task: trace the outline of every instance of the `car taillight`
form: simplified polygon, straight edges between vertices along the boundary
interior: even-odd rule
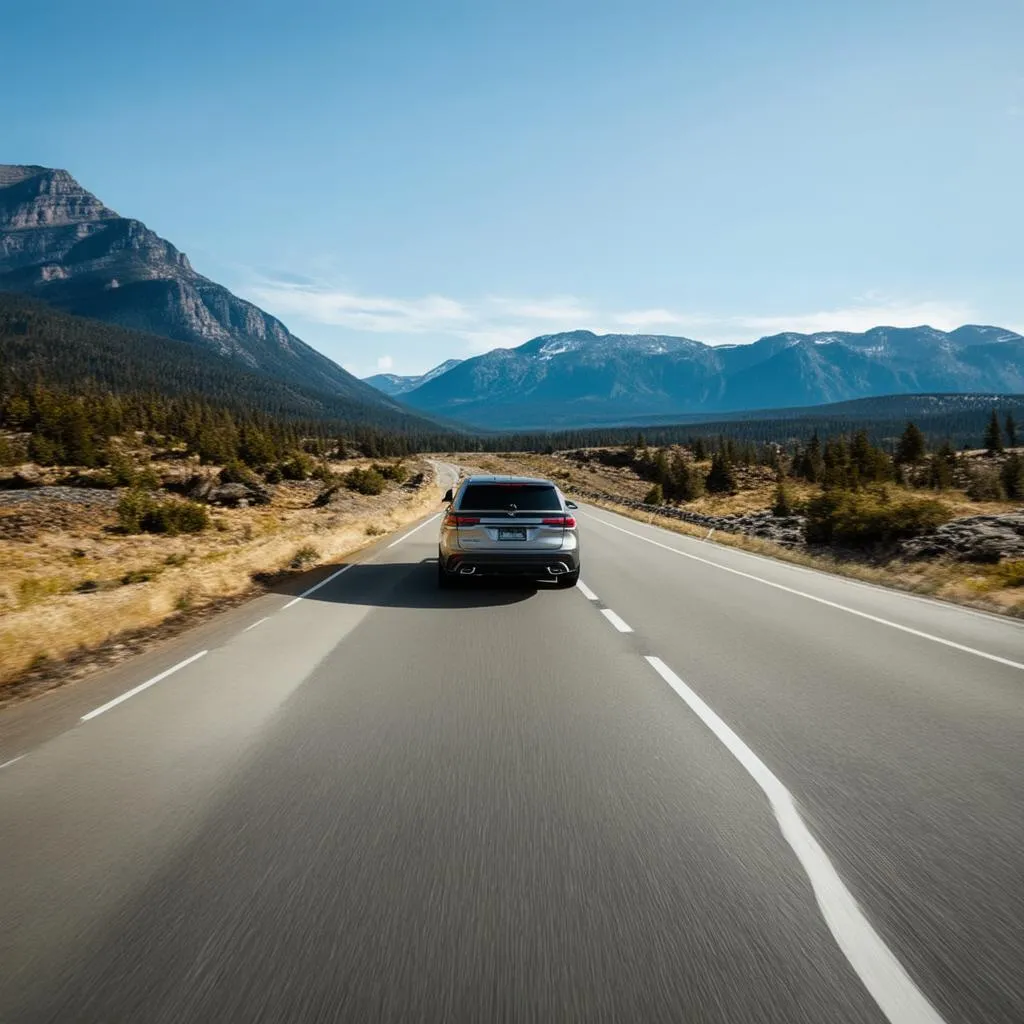
[[[546,518],[542,520],[543,525],[556,526],[560,526],[571,529],[576,527],[576,521],[574,517],[570,516],[562,516],[555,518]]]
[[[446,518],[446,524],[454,527],[476,525],[480,523],[480,517],[464,516],[449,514]]]

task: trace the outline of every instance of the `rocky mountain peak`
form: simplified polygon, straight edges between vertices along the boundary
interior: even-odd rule
[[[118,324],[131,329],[200,344],[255,371],[264,372],[288,382],[393,408],[394,404],[289,333],[282,323],[194,270],[184,253],[136,219],[122,217],[84,188],[66,170],[32,165],[0,165],[0,291],[30,294],[68,312]]]

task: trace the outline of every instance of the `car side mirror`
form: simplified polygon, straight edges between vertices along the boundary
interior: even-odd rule
[[[578,510],[578,505],[574,502],[566,500],[566,505],[567,509],[572,510]]]
[[[442,503],[451,503],[454,499],[453,491],[450,487],[445,493],[442,499]]]

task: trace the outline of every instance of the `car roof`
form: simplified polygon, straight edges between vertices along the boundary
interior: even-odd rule
[[[506,475],[470,475],[463,483],[468,484],[493,483],[535,485],[542,485],[556,487],[553,481],[548,479],[531,477]]]

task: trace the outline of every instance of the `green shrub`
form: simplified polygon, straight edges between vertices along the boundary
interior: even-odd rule
[[[1012,587],[1024,587],[1024,560],[1014,560],[1002,563],[994,568],[993,575],[1003,586]]]
[[[191,501],[172,501],[156,503],[143,515],[140,525],[143,532],[176,535],[182,533],[200,533],[210,526],[210,518],[207,509],[203,506]]]
[[[664,498],[662,486],[659,484],[654,484],[643,498],[644,504],[660,506],[664,504]]]
[[[223,467],[219,475],[220,482],[224,484],[230,484],[237,483],[249,485],[258,482],[255,474],[246,466],[241,462],[237,460],[232,460]]]
[[[153,499],[146,492],[133,488],[123,494],[119,500],[117,509],[120,528],[126,533],[136,533],[141,532],[142,528],[141,524],[143,516],[149,512],[153,504]]]
[[[310,544],[306,544],[298,548],[294,553],[289,566],[294,569],[301,569],[319,559],[320,554],[316,547]]]
[[[924,533],[948,521],[953,514],[937,500],[908,498],[892,501],[885,492],[856,492],[841,490],[830,490],[810,500],[806,507],[806,535],[808,542],[822,544],[834,543],[859,547],[883,543]]]
[[[282,470],[279,466],[271,466],[264,474],[264,479],[266,483],[274,485],[281,483],[284,478]]]
[[[385,490],[385,478],[373,468],[363,469],[356,468],[350,471],[345,478],[345,487],[365,495],[379,495]]]
[[[7,466],[14,465],[20,461],[13,445],[7,437],[0,435],[0,466]]]
[[[310,478],[313,466],[311,460],[305,454],[297,453],[293,457],[282,463],[279,468],[284,479],[295,481],[301,481]]]
[[[199,533],[210,526],[209,514],[205,507],[194,502],[171,500],[158,503],[151,495],[134,487],[122,496],[118,505],[118,518],[121,529],[129,534],[143,532],[174,535],[181,533]]]
[[[977,501],[999,501],[1007,498],[998,470],[990,468],[977,468],[971,471],[968,485],[965,491],[970,499]]]
[[[134,467],[128,458],[120,451],[115,448],[107,452],[107,463],[108,471],[115,481],[117,486],[124,487],[130,487],[134,485],[136,475]]]
[[[57,444],[41,434],[32,434],[29,439],[27,452],[29,460],[39,465],[46,466],[58,464],[63,460],[63,452]]]
[[[408,469],[400,462],[393,464],[387,464],[383,465],[374,463],[372,469],[381,475],[384,479],[393,481],[400,484],[405,482],[408,477]]]
[[[160,478],[152,468],[146,467],[138,472],[135,479],[135,486],[147,490],[156,490],[160,488],[161,484]]]

